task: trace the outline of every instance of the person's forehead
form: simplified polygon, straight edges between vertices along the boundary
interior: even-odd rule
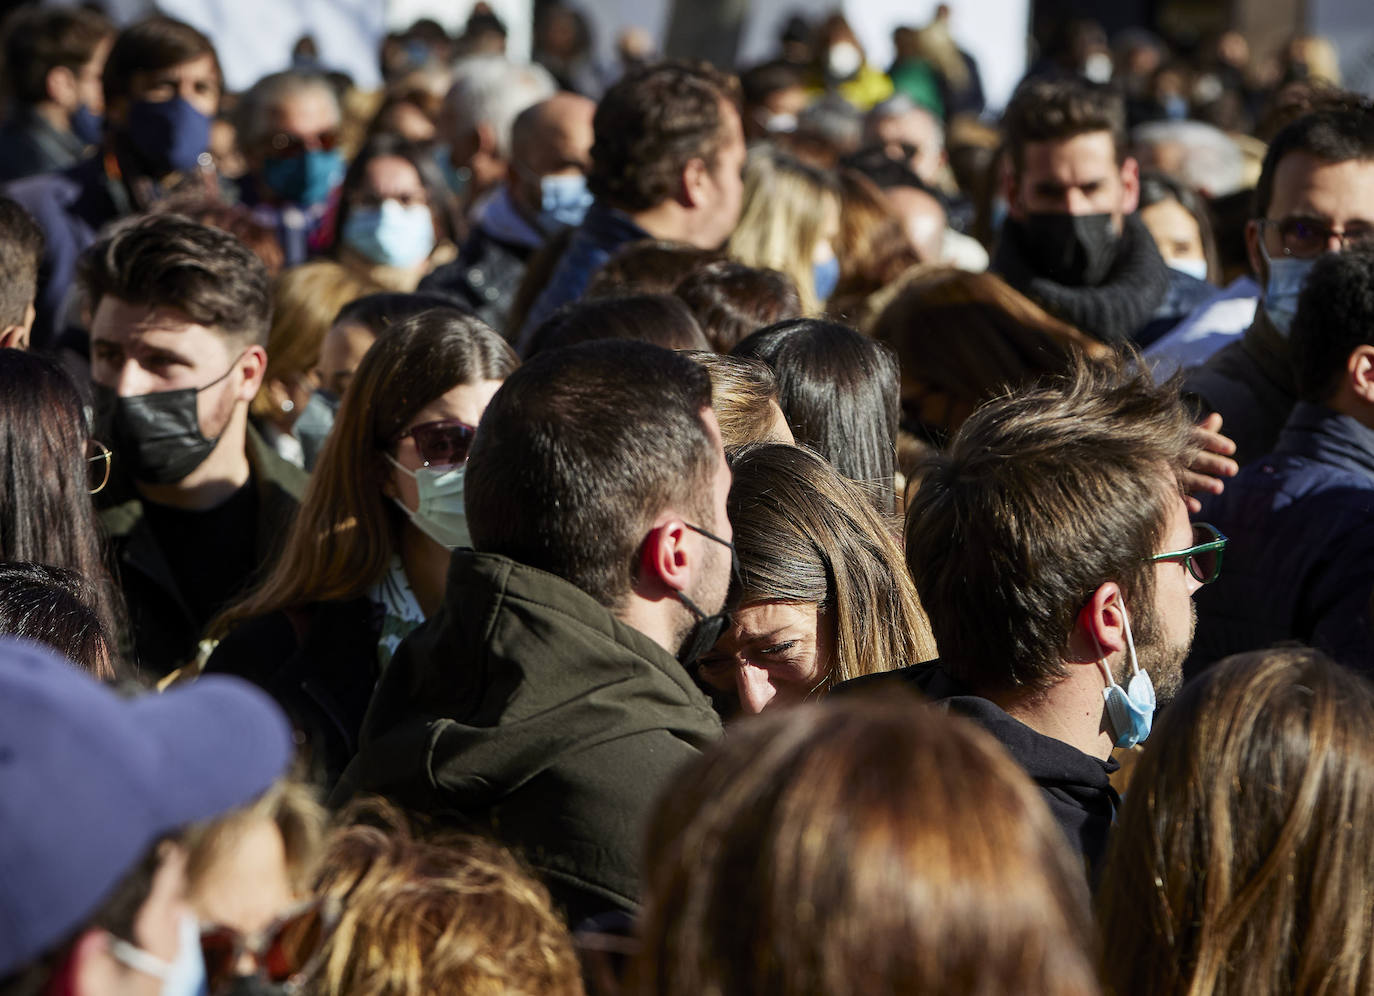
[[[339,110],[331,95],[317,87],[309,87],[288,94],[274,106],[271,117],[275,129],[311,136],[320,130],[334,127],[339,122]]]
[[[933,118],[921,110],[911,110],[900,114],[886,116],[876,123],[880,135],[896,138],[908,138],[913,140],[913,144],[919,144],[937,138],[938,130]]]
[[[219,77],[214,59],[208,52],[189,60],[172,66],[153,69],[135,70],[135,76],[158,78],[174,78],[180,81],[210,79],[218,83]]]
[[[1063,139],[1029,142],[1025,147],[1023,159],[1023,174],[1028,179],[1085,174],[1109,174],[1115,170],[1115,143],[1110,131],[1096,131],[1083,133]]]
[[[368,162],[365,171],[365,175],[368,185],[379,192],[395,190],[413,191],[422,187],[421,177],[413,163],[400,156],[380,156]]]
[[[1274,219],[1304,213],[1337,221],[1345,218],[1374,220],[1374,159],[1357,159],[1336,163],[1324,160],[1303,151],[1296,151],[1282,157],[1275,170],[1273,190],[1267,216]]]
[[[135,304],[107,295],[101,299],[92,320],[91,333],[93,341],[118,343],[131,348],[163,348],[187,355],[201,354],[205,350],[223,349],[223,336],[214,330],[196,322],[184,312],[174,307]]]

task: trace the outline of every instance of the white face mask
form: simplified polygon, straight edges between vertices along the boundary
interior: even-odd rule
[[[388,454],[384,454],[397,469],[415,479],[418,496],[418,506],[413,512],[398,498],[392,498],[417,528],[435,542],[449,550],[472,545],[466,522],[464,490],[466,464],[439,468],[424,467],[412,472]]]
[[[1169,268],[1205,282],[1207,278],[1208,265],[1206,259],[1175,259],[1167,263]]]
[[[831,45],[827,53],[827,71],[832,79],[841,80],[846,80],[854,76],[861,69],[863,62],[863,55],[860,49],[852,43],[847,41],[841,41]]]
[[[111,936],[110,951],[115,959],[135,971],[161,980],[161,996],[206,996],[207,986],[204,958],[200,946],[200,927],[193,914],[185,913],[180,919],[178,952],[175,961],[168,962],[122,939]]]

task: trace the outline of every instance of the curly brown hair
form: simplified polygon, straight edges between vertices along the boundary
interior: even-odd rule
[[[647,210],[673,196],[687,162],[699,158],[714,171],[717,155],[726,135],[723,104],[739,107],[739,82],[708,64],[674,60],[656,63],[632,70],[606,92],[596,110],[588,187],[593,194],[610,206],[628,212]]]

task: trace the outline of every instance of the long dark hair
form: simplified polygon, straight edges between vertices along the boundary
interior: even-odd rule
[[[374,158],[395,157],[408,161],[417,171],[435,222],[436,240],[456,242],[461,234],[462,224],[458,209],[431,151],[424,145],[408,141],[396,135],[381,133],[368,140],[353,159],[342,182],[331,255],[337,257],[343,246],[342,236],[352,209],[350,202],[352,194],[358,190],[364,181],[367,166]]]
[[[69,377],[56,363],[28,352],[0,349],[0,488],[0,560],[35,563],[70,569],[86,579],[95,590],[95,608],[104,631],[112,636],[121,633],[122,601],[107,569],[90,489],[87,456],[88,434],[81,396]]]
[[[842,475],[865,486],[879,511],[889,515],[895,508],[896,441],[899,419],[899,374],[897,360],[889,348],[840,323],[802,317],[777,323],[752,334],[734,349],[733,355],[761,360],[773,368],[778,380],[780,405],[798,443],[805,444],[827,458]]]

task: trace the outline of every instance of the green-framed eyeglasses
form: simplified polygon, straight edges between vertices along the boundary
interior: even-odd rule
[[[1228,539],[1214,525],[1199,522],[1192,525],[1194,545],[1183,550],[1161,553],[1145,559],[1151,562],[1181,560],[1191,575],[1199,582],[1205,584],[1216,580],[1220,573],[1223,555]]]

